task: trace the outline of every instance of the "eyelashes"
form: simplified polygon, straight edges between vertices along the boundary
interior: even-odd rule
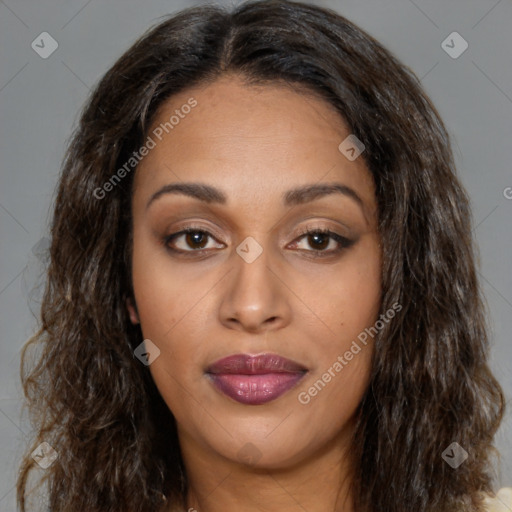
[[[327,240],[328,243],[327,248],[333,240],[337,246],[336,248],[327,251],[322,248],[314,248],[312,252],[317,256],[322,256],[323,252],[327,255],[337,254],[348,248],[354,244],[356,240],[349,239],[330,230],[317,228],[313,229],[309,228],[301,232],[301,233],[296,240],[301,240],[305,238],[310,246],[312,246],[319,243],[319,239],[323,241]],[[298,242],[294,241],[293,243],[297,244]],[[321,241],[319,245],[323,245]]]
[[[300,233],[291,244],[297,246],[304,243],[305,238],[305,244],[313,249],[296,248],[301,252],[308,253],[308,257],[324,257],[333,256],[339,254],[353,245],[357,240],[349,239],[328,229],[318,228],[308,228]],[[191,226],[177,232],[166,236],[162,239],[162,243],[168,251],[174,254],[178,254],[188,257],[202,255],[207,252],[210,252],[212,248],[208,248],[209,242],[209,238],[215,240],[214,236],[203,228]],[[176,243],[181,240],[184,246],[189,248],[180,248],[176,247]],[[219,243],[220,247],[212,247],[221,249],[224,244]],[[334,244],[334,248],[329,249]]]

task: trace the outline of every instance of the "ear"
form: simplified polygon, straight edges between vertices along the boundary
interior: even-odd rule
[[[131,297],[127,297],[125,301],[127,309],[129,313],[132,324],[139,324],[140,322],[138,315],[137,309],[135,304]]]

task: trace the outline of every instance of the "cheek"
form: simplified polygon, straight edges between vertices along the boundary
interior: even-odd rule
[[[344,425],[355,412],[367,388],[370,377],[373,352],[373,338],[368,335],[366,329],[373,327],[378,318],[381,296],[380,265],[378,259],[366,260],[354,258],[350,265],[347,260],[347,265],[329,281],[322,291],[315,294],[317,311],[324,311],[322,322],[316,322],[317,326],[324,324],[317,331],[311,325],[310,336],[314,341],[314,371],[308,380],[298,391],[297,398],[309,418],[322,418],[326,425],[325,436],[342,429]],[[310,434],[313,435],[315,427],[311,426]]]
[[[200,361],[204,361],[208,331],[204,326],[206,315],[205,311],[208,291],[213,288],[218,278],[206,269],[199,276],[197,268],[185,269],[184,265],[172,265],[167,253],[153,241],[146,239],[143,233],[138,237],[135,230],[132,264],[133,286],[142,333],[145,339],[150,339],[160,350],[159,356],[149,367],[158,388],[165,391],[166,399],[174,400],[174,395],[180,395],[179,385],[173,375],[185,386],[191,385],[191,380],[196,379],[199,372],[191,372],[191,367],[197,370]]]
[[[361,247],[360,251],[355,251],[338,265],[337,269],[324,279],[321,286],[315,287],[309,285],[309,290],[306,295],[312,305],[312,309],[319,312],[318,316],[329,329],[322,329],[329,334],[325,348],[332,347],[327,352],[334,350],[341,350],[361,333],[366,328],[374,324],[378,317],[381,299],[381,276],[380,259],[376,243]]]
[[[378,246],[375,242],[348,256],[321,288],[315,292],[311,288],[309,297],[315,297],[314,311],[322,311],[321,322],[315,322],[321,327],[316,331],[312,326],[310,337],[315,340],[315,371],[305,386],[301,387],[303,403],[308,402],[315,414],[331,417],[338,427],[354,412],[362,397],[369,381],[373,351],[373,339],[366,330],[373,327],[378,318],[381,299],[381,278],[380,257],[377,251]]]
[[[338,283],[331,283],[328,292],[331,297],[337,297],[331,302],[335,306],[332,311],[334,325],[340,332],[354,336],[375,322],[379,311],[381,297],[380,272],[377,266],[360,263],[352,270],[348,268],[341,275]]]
[[[207,277],[203,283],[193,278],[183,271],[183,266],[179,266],[170,264],[170,258],[165,249],[157,244],[143,230],[136,227],[134,234],[134,242],[132,262],[132,274],[134,293],[142,330],[145,337],[164,340],[175,328],[200,299],[201,295],[201,289],[208,286]]]

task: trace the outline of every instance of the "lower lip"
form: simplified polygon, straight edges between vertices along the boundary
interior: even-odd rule
[[[305,373],[270,373],[268,374],[251,375],[231,374],[208,374],[215,387],[223,393],[238,402],[249,405],[260,405],[276,399],[292,388],[304,377]]]

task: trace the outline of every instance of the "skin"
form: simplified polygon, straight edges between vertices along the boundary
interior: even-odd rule
[[[165,121],[192,96],[199,103],[143,159],[136,171],[132,204],[134,238],[132,267],[135,303],[128,302],[131,321],[141,324],[143,335],[157,346],[161,353],[148,368],[163,398],[175,417],[190,489],[186,506],[202,512],[231,511],[354,511],[348,487],[352,477],[351,439],[356,410],[368,385],[373,347],[370,342],[307,404],[299,403],[298,394],[309,389],[349,348],[360,332],[377,321],[381,295],[381,253],[377,228],[376,200],[372,178],[361,157],[350,162],[337,147],[351,133],[339,114],[325,101],[285,85],[247,86],[238,76],[226,75],[211,84],[187,90],[169,99],[157,114],[152,129]],[[205,368],[219,358],[240,353],[254,354],[275,353],[304,365],[309,371],[298,385],[274,401],[255,406],[238,403],[215,389],[205,374]],[[283,206],[281,195],[293,187],[321,183],[340,183],[354,190],[361,199],[361,204],[349,196],[335,192],[295,206]],[[203,183],[217,187],[227,196],[226,204],[209,203],[181,194],[165,193],[146,206],[153,194],[167,184],[185,182]],[[355,242],[335,254],[331,252],[341,246],[333,239],[301,235],[301,228],[328,229]],[[235,249],[250,235],[264,250],[251,264],[242,259]],[[189,253],[190,257],[168,251],[164,238],[189,226],[198,227],[212,236],[178,236],[168,245]],[[240,451],[249,442],[254,453],[252,463],[243,459]]]

